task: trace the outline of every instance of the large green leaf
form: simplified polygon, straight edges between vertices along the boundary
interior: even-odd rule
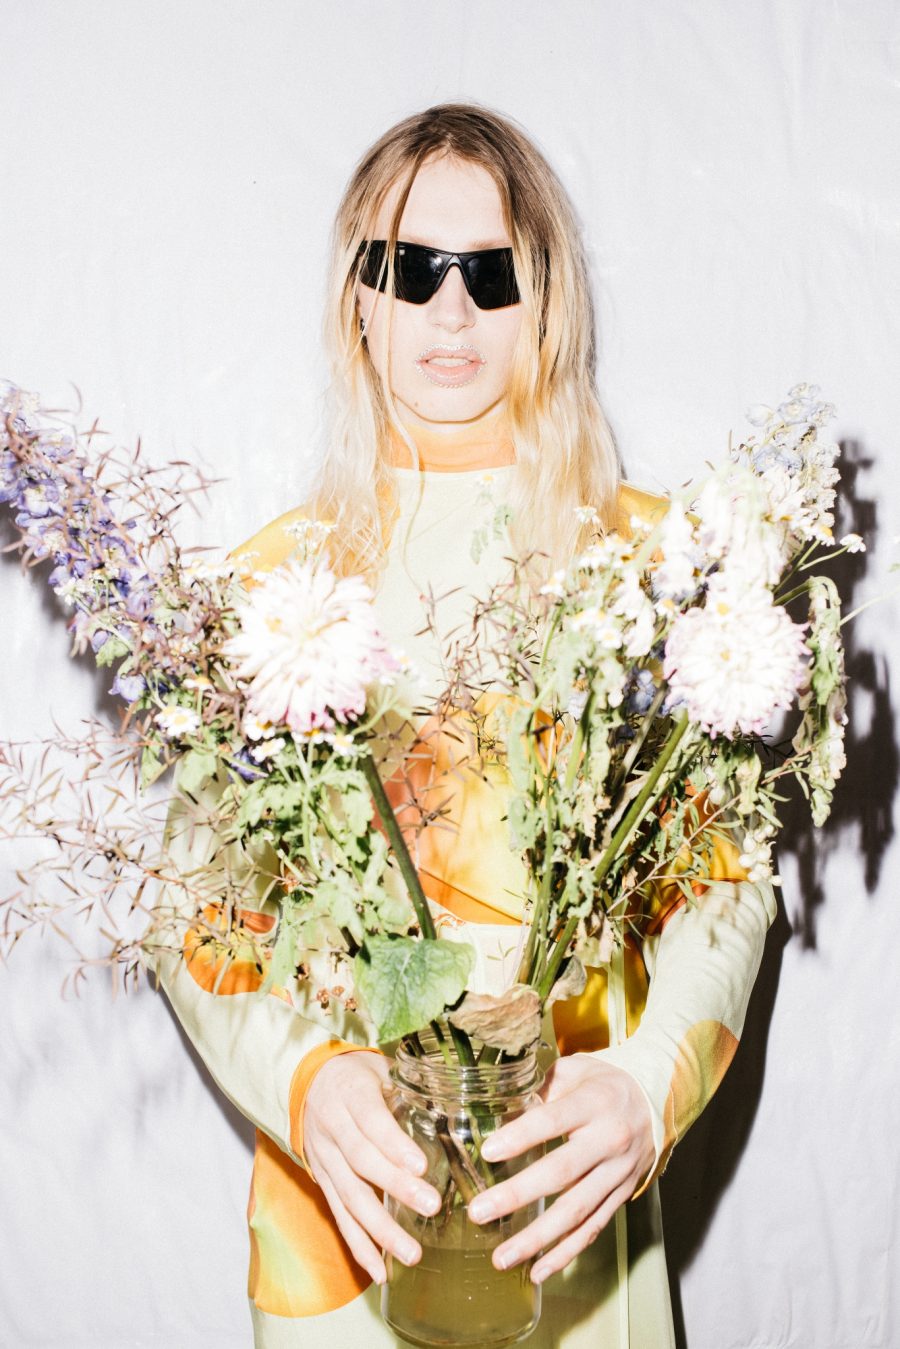
[[[179,765],[177,783],[180,790],[195,798],[209,780],[215,775],[219,760],[214,750],[192,750],[183,756]]]
[[[443,939],[371,937],[367,943],[366,951],[355,958],[356,987],[365,1000],[380,1042],[392,1041],[423,1028],[457,1002],[463,992],[474,961],[474,952],[472,946]]]
[[[268,993],[273,986],[286,988],[290,990],[296,977],[299,954],[298,944],[301,918],[301,910],[300,905],[286,901],[281,905],[276,938],[265,979],[259,990],[260,996]]]

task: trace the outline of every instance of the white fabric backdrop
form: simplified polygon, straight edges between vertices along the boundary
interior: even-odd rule
[[[186,457],[227,478],[193,536],[231,545],[301,496],[316,449],[323,375],[317,337],[328,229],[341,188],[358,153],[399,116],[448,98],[475,98],[521,119],[553,160],[575,199],[592,253],[601,326],[601,385],[630,476],[646,486],[677,485],[723,448],[749,402],[777,399],[795,379],[815,379],[838,405],[853,498],[844,523],[868,530],[871,552],[845,571],[856,601],[885,588],[900,505],[894,462],[898,445],[900,10],[889,0],[650,0],[628,6],[608,0],[521,0],[452,7],[385,0],[254,0],[4,0],[3,19],[0,373],[60,404],[79,386],[85,411],[127,445],[140,434],[151,458]],[[784,863],[784,915],[772,933],[741,1053],[717,1099],[677,1152],[665,1181],[667,1239],[689,1349],[873,1349],[900,1345],[897,1297],[900,1103],[895,978],[900,927],[893,800],[899,774],[890,667],[900,652],[894,603],[866,613],[853,632],[853,758],[831,827],[815,841],[798,825]],[[8,1346],[233,1348],[251,1343],[244,1293],[250,1132],[205,1077],[158,995],[112,1000],[99,973],[76,1005],[59,1000],[66,952],[49,942],[26,944],[0,978],[4,1089],[0,1173],[0,1343]],[[101,686],[83,664],[66,663],[66,638],[38,579],[0,565],[5,646],[0,737],[45,734],[94,710]]]

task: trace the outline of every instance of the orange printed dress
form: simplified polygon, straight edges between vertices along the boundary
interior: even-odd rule
[[[658,893],[638,941],[631,941],[610,970],[592,969],[582,997],[556,1006],[552,1031],[560,1052],[593,1054],[632,1074],[647,1098],[657,1156],[637,1195],[581,1256],[545,1283],[543,1316],[528,1344],[534,1349],[668,1349],[674,1342],[656,1181],[677,1141],[708,1102],[734,1056],[775,903],[770,886],[748,882],[731,849],[719,844],[710,881],[689,908],[676,888]],[[248,1210],[250,1246],[248,1293],[255,1349],[317,1349],[337,1345],[375,1349],[404,1344],[381,1322],[378,1290],[352,1258],[303,1162],[302,1124],[305,1095],[318,1068],[334,1054],[371,1046],[369,1026],[335,997],[328,1006],[280,988],[259,997],[260,978],[250,960],[223,970],[188,927],[178,948],[158,954],[154,967],[185,1030],[224,1093],[256,1126],[256,1146]],[[474,595],[483,594],[503,572],[508,545],[491,539],[476,564],[470,546],[472,535],[509,486],[512,454],[499,422],[491,443],[472,443],[465,433],[429,438],[418,445],[427,471],[396,469],[400,510],[376,602],[384,631],[424,672],[438,675],[435,637],[422,631],[421,595],[436,595],[438,628],[447,634],[465,619]],[[471,988],[497,992],[514,977],[525,881],[522,863],[508,848],[503,787],[458,773],[444,775],[437,748],[429,785],[440,790],[455,828],[421,833],[416,861],[439,928],[448,926],[477,949]],[[175,812],[167,836],[167,863],[208,884],[212,903],[221,868],[236,869],[245,897],[244,922],[250,932],[272,925],[260,872]],[[249,569],[269,569],[291,555],[294,511],[271,524],[245,547]],[[621,524],[661,509],[661,501],[624,485],[620,497]],[[491,504],[486,500],[485,462],[489,468]]]

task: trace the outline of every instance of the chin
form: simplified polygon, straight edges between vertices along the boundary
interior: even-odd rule
[[[478,390],[478,397],[468,385],[460,388],[429,391],[408,402],[400,395],[395,395],[401,405],[405,404],[414,415],[424,421],[443,423],[466,422],[475,420],[491,411],[502,395],[486,396],[484,390]]]

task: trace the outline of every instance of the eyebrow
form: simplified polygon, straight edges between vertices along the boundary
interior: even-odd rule
[[[507,241],[495,238],[491,239],[475,241],[468,249],[461,251],[468,252],[486,251],[491,249],[510,248],[512,244]],[[397,240],[429,248],[434,248],[438,251],[452,251],[450,250],[439,250],[431,241],[418,236],[408,235]]]

